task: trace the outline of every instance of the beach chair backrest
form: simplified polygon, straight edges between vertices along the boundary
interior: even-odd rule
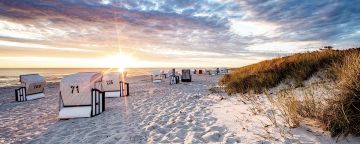
[[[76,106],[87,105],[91,105],[91,90],[96,87],[96,83],[101,82],[102,77],[101,73],[87,72],[80,72],[82,73],[71,74],[73,75],[66,76],[61,80],[60,85],[60,91],[64,105],[67,106]]]
[[[28,75],[20,75],[20,81],[22,84],[26,89],[26,95],[36,94],[38,93],[42,93],[46,84],[45,78],[41,76],[38,74],[30,74]]]
[[[190,69],[183,69],[182,72],[182,79],[190,79],[191,78],[190,73]]]

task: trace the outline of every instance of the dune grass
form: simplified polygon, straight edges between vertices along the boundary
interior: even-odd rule
[[[335,136],[342,134],[352,134],[360,137],[360,124],[359,126],[360,118],[360,51],[355,51],[350,53],[344,57],[343,63],[334,66],[334,72],[338,74],[339,78],[338,82],[340,93],[335,96],[329,103],[325,109],[326,113],[324,113],[322,120],[327,126],[328,130],[331,131],[332,135]]]
[[[304,81],[310,78],[316,73],[320,71],[326,80],[336,81],[337,85],[336,87],[340,90],[338,94],[334,94],[328,102],[326,106],[317,106],[312,95],[305,96],[303,101],[297,101],[296,97],[285,94],[281,96],[282,100],[277,99],[277,103],[285,110],[284,113],[295,126],[299,120],[298,116],[318,119],[326,125],[326,129],[330,131],[333,136],[352,134],[360,137],[360,125],[357,124],[360,122],[360,48],[353,48],[345,50],[328,50],[300,53],[289,56],[264,61],[236,69],[230,74],[225,76],[220,80],[220,84],[225,87],[225,91],[229,94],[242,94],[251,92],[262,93],[268,89],[273,88],[285,81],[292,81],[295,87],[302,87]]]
[[[256,93],[260,93],[264,92],[264,90],[275,87],[285,79],[290,79],[294,81],[297,86],[301,86],[303,81],[308,79],[315,73],[321,70],[328,69],[327,76],[329,78],[335,79],[338,77],[338,73],[334,73],[332,69],[333,65],[340,64],[347,55],[351,53],[360,51],[357,47],[356,49],[342,50],[333,50],[317,51],[304,53],[300,53],[285,57],[277,58],[270,60],[263,61],[258,63],[235,69],[233,73],[225,76],[220,80],[220,84],[225,86],[226,92],[230,94],[241,93],[246,93],[250,91],[254,91]]]

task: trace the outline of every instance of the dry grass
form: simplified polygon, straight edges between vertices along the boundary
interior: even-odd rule
[[[300,103],[296,96],[290,91],[284,90],[280,90],[277,94],[276,98],[275,103],[276,104],[289,127],[294,128],[299,126],[300,122],[300,118],[298,114],[299,110],[299,103]]]
[[[338,136],[342,134],[352,134],[360,137],[360,125],[357,124],[360,122],[360,48],[354,48],[345,50],[334,50],[318,51],[305,53],[301,53],[290,56],[264,61],[259,63],[239,68],[229,75],[224,76],[220,81],[221,85],[225,86],[225,89],[228,94],[234,94],[238,93],[242,94],[251,92],[262,93],[267,89],[275,87],[282,82],[288,81],[292,81],[295,87],[299,87],[304,86],[303,82],[311,77],[316,73],[321,71],[326,79],[332,81],[336,81],[337,85],[333,88],[339,87],[339,93],[334,93],[330,100],[324,101],[325,105],[315,100],[314,93],[319,91],[315,88],[311,89],[305,88],[302,91],[306,93],[301,97],[301,100],[290,91],[286,90],[282,90],[278,91],[277,96],[269,100],[278,107],[284,118],[290,127],[297,127],[303,117],[321,120],[326,126],[333,136]],[[269,119],[276,123],[276,122],[270,114]]]
[[[339,81],[340,93],[333,98],[329,103],[325,110],[326,112],[323,117],[323,121],[327,126],[328,130],[332,133],[333,136],[337,136],[341,134],[352,134],[360,137],[360,124],[359,126],[360,118],[360,51],[357,51],[350,54],[345,57],[343,63],[335,66],[334,71],[339,74]]]
[[[246,93],[252,90],[257,93],[261,93],[265,91],[264,90],[275,87],[280,83],[285,80],[290,79],[294,81],[296,86],[302,86],[302,82],[313,76],[313,74],[321,70],[328,69],[327,77],[330,78],[335,79],[339,76],[336,76],[332,69],[333,65],[341,63],[343,58],[347,55],[355,51],[360,51],[359,47],[358,49],[340,50],[333,50],[319,51],[303,53],[295,54],[290,56],[263,61],[258,63],[235,69],[233,73],[226,75],[220,80],[220,84],[225,86],[226,92],[230,94],[241,93]]]

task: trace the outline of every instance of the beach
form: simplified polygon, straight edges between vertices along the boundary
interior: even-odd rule
[[[106,111],[94,117],[63,120],[58,120],[59,100],[59,82],[48,83],[45,91],[46,97],[41,99],[23,102],[15,102],[13,94],[16,87],[6,87],[0,88],[1,95],[0,100],[0,143],[21,143],[38,144],[49,143],[53,144],[60,143],[165,143],[337,143],[357,143],[360,139],[350,137],[343,139],[331,138],[328,132],[322,130],[315,124],[303,124],[295,129],[288,128],[280,115],[276,113],[277,125],[273,124],[267,115],[272,108],[264,96],[260,96],[260,103],[256,104],[262,106],[263,112],[254,113],[254,103],[242,101],[239,97],[229,96],[221,91],[213,93],[208,90],[214,87],[218,88],[218,81],[221,76],[201,75],[193,75],[193,81],[188,83],[182,83],[174,85],[169,85],[169,79],[165,79],[160,83],[152,83],[150,76],[134,76],[127,79],[130,84],[130,96],[117,98],[106,98]]]
[[[130,97],[110,98],[106,98],[106,108],[105,112],[97,116],[90,118],[82,118],[66,120],[58,120],[59,83],[48,84],[45,92],[47,96],[42,99],[24,102],[14,102],[13,97],[13,87],[9,88],[1,88],[1,94],[0,119],[2,122],[0,129],[1,133],[0,135],[2,143],[106,143],[193,143],[220,142],[235,142],[237,139],[224,127],[216,124],[217,119],[212,116],[210,108],[217,100],[204,99],[208,94],[208,88],[216,85],[219,76],[201,75],[203,76],[194,76],[193,82],[174,85],[169,85],[168,79],[161,83],[152,83],[149,76],[139,76],[127,78],[130,85]]]

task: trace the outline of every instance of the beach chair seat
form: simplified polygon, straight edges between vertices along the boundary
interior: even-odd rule
[[[22,86],[20,88],[16,89],[15,90],[15,100],[18,102],[37,99],[45,97],[44,90],[46,84],[45,80],[46,79],[38,74],[29,74],[27,75],[20,75],[20,81]]]
[[[60,85],[59,113],[59,118],[62,119],[78,118],[91,117],[101,114],[105,109],[105,93],[97,88],[101,82],[102,74],[100,73],[91,73],[81,72],[83,73],[78,73],[66,76],[61,80]]]

